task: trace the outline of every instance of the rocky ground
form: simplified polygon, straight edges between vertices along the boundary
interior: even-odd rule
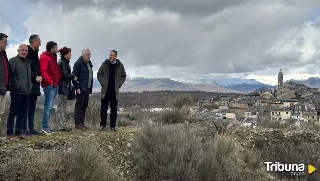
[[[121,170],[119,174],[123,176],[127,180],[131,180],[132,174],[133,165],[130,160],[131,149],[132,145],[131,144],[133,133],[139,128],[135,127],[121,127],[118,132],[104,131],[93,129],[86,131],[58,132],[53,135],[48,136],[42,135],[29,137],[25,140],[13,141],[9,141],[1,138],[0,145],[0,164],[7,159],[11,159],[9,158],[16,153],[23,152],[30,152],[48,150],[54,150],[71,149],[71,145],[76,142],[80,140],[88,140],[90,144],[90,142],[98,144],[101,151],[107,159],[112,165],[116,166],[118,170]]]

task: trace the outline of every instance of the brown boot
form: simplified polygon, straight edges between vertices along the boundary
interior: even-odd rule
[[[18,137],[17,135],[18,139],[23,140],[27,139],[27,136],[23,135],[18,135]]]
[[[19,138],[16,136],[9,136],[6,138],[10,141],[19,141]]]

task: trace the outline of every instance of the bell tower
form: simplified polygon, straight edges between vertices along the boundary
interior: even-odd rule
[[[281,88],[283,85],[283,74],[281,68],[278,74],[278,88]]]

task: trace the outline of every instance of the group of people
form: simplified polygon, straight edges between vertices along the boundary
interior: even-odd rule
[[[9,114],[7,120],[7,135],[9,140],[18,139],[25,139],[27,135],[46,134],[51,134],[55,131],[69,131],[72,129],[67,118],[67,110],[68,100],[76,100],[74,111],[74,123],[75,129],[83,130],[90,129],[85,124],[85,115],[89,100],[89,95],[92,94],[93,78],[93,65],[91,59],[91,53],[90,49],[83,49],[79,58],[74,64],[73,69],[70,68],[71,52],[71,48],[65,47],[58,49],[58,44],[53,41],[47,42],[45,51],[40,56],[38,55],[41,44],[40,36],[35,34],[31,35],[29,39],[29,45],[24,44],[20,44],[15,57],[8,59],[6,52],[6,47],[8,44],[8,37],[5,33],[0,33],[0,113],[1,121],[5,110],[6,100],[6,93],[10,91],[10,103]],[[116,50],[111,50],[109,54],[109,58],[104,61],[98,70],[97,77],[101,87],[101,93],[100,130],[106,130],[107,126],[107,112],[109,105],[111,110],[110,117],[110,131],[117,131],[116,125],[119,90],[126,80],[126,72],[124,66],[117,57],[118,54]],[[43,88],[44,96],[41,133],[35,130],[34,122],[34,118],[38,97],[41,95],[40,86]],[[56,121],[58,129],[54,130],[50,127],[50,114],[55,102],[57,102]],[[60,59],[57,58],[59,52]]]

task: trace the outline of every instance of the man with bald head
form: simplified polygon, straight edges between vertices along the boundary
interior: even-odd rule
[[[92,94],[93,76],[93,72],[92,68],[93,66],[90,59],[91,55],[91,51],[88,49],[84,49],[82,50],[82,54],[80,57],[75,63],[73,67],[73,72],[72,72],[77,78],[78,84],[75,85],[76,93],[76,101],[74,114],[75,124],[75,128],[81,130],[88,129],[88,128],[84,123],[86,110],[88,106],[89,98],[89,94]]]
[[[107,112],[109,105],[111,110],[110,117],[110,131],[117,131],[116,125],[117,117],[117,107],[118,103],[119,91],[126,79],[126,72],[124,66],[121,61],[117,57],[119,53],[115,50],[111,50],[109,54],[109,59],[107,59],[103,62],[97,73],[98,82],[99,80],[101,87],[101,108],[100,115],[101,119],[100,126],[101,130],[105,130],[107,121]]]
[[[18,51],[18,55],[14,57],[9,60],[10,67],[14,84],[11,88],[10,94],[11,100],[10,110],[9,115],[7,121],[7,134],[9,139],[25,139],[24,135],[26,134],[27,118],[27,114],[29,99],[31,93],[32,87],[30,61],[26,58],[28,54],[28,46],[24,44],[20,44]],[[13,130],[15,119],[16,117],[15,131]]]

